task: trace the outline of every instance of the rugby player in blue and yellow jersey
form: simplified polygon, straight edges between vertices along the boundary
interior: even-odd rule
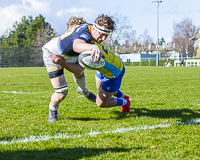
[[[50,78],[51,83],[55,90],[51,97],[51,100],[49,104],[49,113],[48,122],[52,122],[57,120],[57,111],[59,107],[59,103],[64,100],[68,92],[68,88],[67,83],[64,76],[63,67],[74,74],[74,80],[78,86],[77,91],[82,94],[86,96],[89,100],[95,102],[96,100],[96,96],[87,90],[85,86],[85,79],[84,70],[77,62],[77,58],[80,52],[91,50],[93,52],[92,55],[96,57],[96,61],[99,61],[103,54],[98,46],[94,44],[94,42],[99,43],[103,42],[106,39],[110,32],[114,30],[114,22],[111,17],[102,14],[95,19],[95,24],[83,24],[73,27],[60,36],[52,39],[42,47],[44,64],[46,65],[47,71]],[[60,64],[56,64],[53,58],[57,56],[64,59]]]
[[[96,99],[96,102],[98,106],[103,107],[122,106],[122,112],[129,113],[130,111],[130,102],[129,97],[128,95],[124,95],[120,90],[121,83],[123,76],[125,72],[125,67],[123,63],[120,58],[105,47],[104,45],[95,43],[101,50],[105,58],[105,66],[97,71],[96,70],[95,76],[97,89],[99,89],[99,92]],[[112,95],[116,96],[118,98],[113,98]]]
[[[96,104],[100,107],[105,108],[117,106],[122,106],[122,112],[126,113],[130,112],[130,103],[129,96],[123,94],[120,90],[120,89],[122,78],[125,72],[125,68],[121,60],[118,56],[114,54],[101,44],[95,43],[100,49],[104,55],[105,63],[106,61],[105,66],[97,71],[95,76],[97,88],[99,89],[99,92],[96,99]],[[80,24],[82,20],[85,24],[85,21],[83,21],[82,17],[77,18],[73,17],[75,19],[70,19],[73,21],[69,21],[72,23],[68,23],[68,28],[69,28],[75,24],[79,23]],[[59,57],[54,57],[54,62],[58,63],[64,66],[66,62]],[[114,98],[112,97],[113,95],[117,97],[119,98]]]

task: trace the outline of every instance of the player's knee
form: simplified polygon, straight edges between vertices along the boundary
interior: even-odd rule
[[[67,84],[63,86],[58,88],[55,88],[55,91],[57,96],[56,96],[58,100],[59,101],[60,101],[64,100],[68,93],[68,88]]]
[[[105,108],[106,106],[106,104],[104,102],[96,100],[96,102],[97,106],[101,108]]]
[[[68,92],[67,92],[60,94],[59,94],[55,92],[52,96],[51,99],[53,102],[60,102],[66,98]]]
[[[68,93],[69,92],[66,92],[62,94],[58,94],[59,96],[59,100],[61,101],[65,99]]]
[[[81,71],[77,73],[73,73],[73,77],[76,79],[79,79],[85,77],[84,70],[85,69],[81,70]]]
[[[84,76],[84,71],[85,69],[84,68],[80,68],[78,72],[78,73],[80,76]]]

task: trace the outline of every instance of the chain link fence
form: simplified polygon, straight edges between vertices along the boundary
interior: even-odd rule
[[[37,46],[35,47],[26,47],[8,48],[0,48],[0,67],[37,67],[44,66],[42,55],[42,51],[41,47],[43,46]]]
[[[44,66],[42,52],[42,46],[35,46],[33,47],[26,47],[6,48],[0,48],[0,67],[40,67]],[[118,54],[118,55],[123,61],[126,66],[156,66],[156,55],[142,54],[141,55],[137,54],[128,54],[122,55],[124,54]],[[174,58],[164,57],[160,57],[159,60],[159,66],[164,66],[165,63],[171,61],[173,65],[174,64],[174,60],[180,59],[179,56]],[[193,58],[191,57],[184,57],[184,59]]]

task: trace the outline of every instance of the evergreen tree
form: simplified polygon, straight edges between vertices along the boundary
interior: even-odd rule
[[[25,16],[22,17],[20,22],[15,22],[13,25],[12,29],[7,30],[5,34],[0,38],[0,54],[1,60],[0,65],[13,66],[34,66],[32,65],[42,66],[43,64],[42,60],[42,55],[41,46],[43,45],[52,38],[56,36],[54,29],[52,29],[50,24],[46,22],[45,23],[45,18],[41,15],[37,16],[35,19],[31,16],[28,16],[28,18]]]
[[[44,44],[45,42],[45,37],[51,37],[49,38],[55,37],[56,34],[49,23],[45,22],[45,18],[41,15],[38,15],[34,20],[32,16],[28,16],[28,18],[25,16],[22,17],[21,22],[15,22],[13,25],[12,30],[10,29],[8,33],[3,35],[0,40],[0,47],[3,48],[23,47],[31,46],[35,44],[35,42],[39,43],[37,42],[39,41]],[[39,35],[40,38],[38,39],[38,35]]]

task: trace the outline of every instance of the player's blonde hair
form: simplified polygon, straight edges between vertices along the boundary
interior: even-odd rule
[[[73,27],[74,26],[86,23],[86,22],[83,17],[73,17],[75,16],[71,17],[67,23],[66,22],[68,29]]]

